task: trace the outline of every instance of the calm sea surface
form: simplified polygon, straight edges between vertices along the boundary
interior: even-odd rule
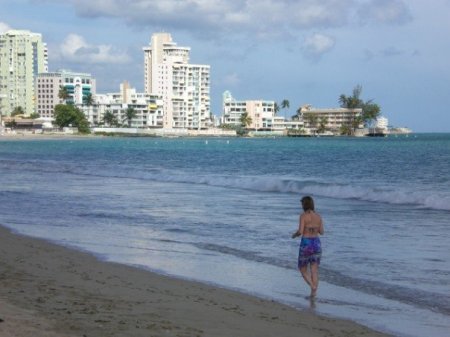
[[[384,138],[342,138],[206,139],[114,138],[0,141],[0,223],[24,234],[45,238],[72,247],[92,252],[104,260],[120,262],[182,278],[193,279],[272,299],[318,313],[351,319],[371,327],[400,336],[444,337],[450,335],[450,134],[419,134]],[[289,238],[298,226],[299,200],[305,194],[314,195],[317,210],[325,220],[325,234],[322,240],[324,249],[318,298],[313,304],[307,298],[309,293],[296,268],[298,241]]]

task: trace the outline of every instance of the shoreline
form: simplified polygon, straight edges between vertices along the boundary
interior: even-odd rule
[[[90,254],[50,243],[44,240],[13,233],[10,229],[0,226],[0,320],[0,335],[7,336],[68,336],[119,336],[127,337],[150,336],[209,336],[213,337],[284,336],[288,337],[301,335],[314,337],[337,336],[355,336],[378,337],[389,335],[374,331],[354,322],[317,315],[307,310],[300,311],[280,303],[201,283],[168,277],[134,267],[99,260]]]

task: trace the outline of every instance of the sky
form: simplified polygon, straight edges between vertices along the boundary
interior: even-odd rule
[[[416,132],[450,132],[450,0],[231,0],[133,0],[0,0],[0,33],[13,29],[23,29],[42,34],[49,51],[49,72],[64,69],[91,74],[97,79],[97,93],[118,92],[120,83],[126,80],[139,91],[143,91],[144,83],[143,65],[144,59],[143,47],[149,46],[152,33],[169,32],[177,45],[191,48],[190,64],[209,64],[211,68],[211,110],[216,116],[221,114],[223,92],[228,89],[237,100],[289,100],[291,108],[280,111],[281,115],[291,117],[301,105],[309,104],[318,108],[338,107],[340,94],[351,95],[354,86],[362,85],[362,100],[372,100],[381,107],[381,114],[389,119],[389,125],[410,128]]]

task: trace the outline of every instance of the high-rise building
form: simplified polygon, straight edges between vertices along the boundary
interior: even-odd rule
[[[172,36],[168,33],[157,33],[152,35],[150,46],[143,48],[145,56],[144,68],[145,74],[145,93],[159,95],[163,100],[164,120],[163,124],[165,128],[176,128],[203,129],[209,127],[211,122],[210,113],[210,65],[201,65],[189,64],[190,47],[180,47],[172,41]]]
[[[65,70],[61,70],[57,72],[53,72],[41,73],[36,76],[35,90],[36,96],[36,111],[41,117],[48,118],[53,118],[54,108],[57,104],[64,104],[66,103],[78,105],[88,104],[88,95],[95,95],[96,91],[96,81],[90,74],[82,73],[77,73]],[[63,99],[59,97],[60,90],[64,87],[67,93],[67,98]]]
[[[48,72],[48,57],[46,45],[42,40],[41,34],[34,33],[24,30],[10,30],[5,33],[0,35],[0,114],[8,117],[15,108],[21,107],[26,114],[29,115],[35,112],[35,79],[38,73]]]

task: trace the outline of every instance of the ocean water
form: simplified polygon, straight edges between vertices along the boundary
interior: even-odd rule
[[[128,264],[180,278],[196,280],[256,295],[322,314],[349,319],[398,336],[450,336],[450,134],[415,134],[407,136],[380,138],[273,138],[269,139],[219,138],[124,138],[0,140],[0,223],[20,233],[43,238],[68,246],[94,253],[101,259]],[[314,303],[308,299],[309,291],[297,270],[298,241],[289,237],[297,228],[301,197],[308,194],[315,198],[316,209],[324,218],[325,230],[318,296]]]

